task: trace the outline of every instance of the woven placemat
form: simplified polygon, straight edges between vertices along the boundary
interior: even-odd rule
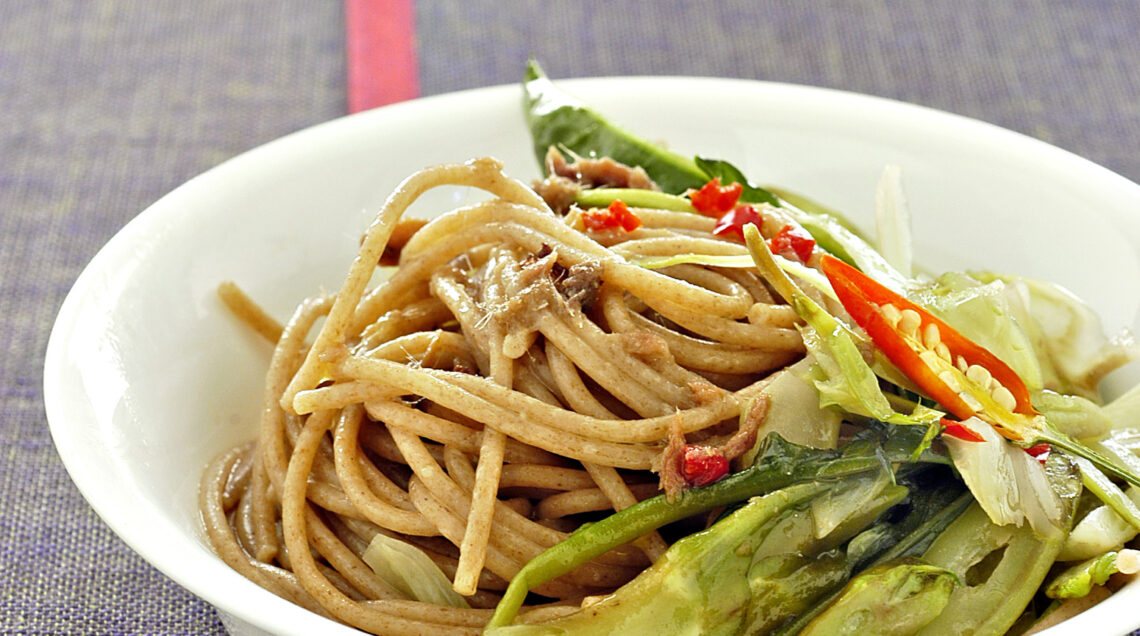
[[[146,564],[113,535],[85,503],[65,472],[49,436],[42,401],[42,358],[53,316],[82,267],[112,235],[146,206],[185,180],[238,153],[282,135],[340,115],[345,110],[342,13],[337,3],[298,0],[230,2],[215,0],[180,2],[57,1],[0,3],[0,574],[0,633],[223,634],[213,610]]]

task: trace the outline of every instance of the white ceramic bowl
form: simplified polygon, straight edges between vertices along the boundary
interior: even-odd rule
[[[338,289],[371,214],[400,180],[423,166],[491,154],[503,160],[510,174],[528,179],[538,174],[521,113],[521,88],[505,86],[421,99],[337,120],[294,134],[239,156],[183,185],[137,216],[101,250],[81,275],[62,307],[48,346],[45,368],[45,401],[54,441],[75,483],[108,525],[156,568],[220,609],[233,631],[285,634],[353,633],[265,592],[225,566],[207,547],[195,502],[199,476],[208,460],[227,447],[253,437],[269,348],[229,317],[213,294],[220,280],[234,279],[277,316],[284,318],[297,301],[319,289]],[[679,152],[730,158],[755,179],[810,195],[870,228],[874,186],[885,163],[900,164],[912,213],[918,260],[934,269],[986,268],[1058,281],[1089,301],[1112,331],[1125,326],[1140,334],[1140,187],[1081,158],[1026,137],[975,121],[892,101],[826,90],[768,83],[685,78],[613,78],[562,82],[562,86],[643,135],[666,141]],[[1049,634],[1117,633],[1140,626],[1140,585],[1134,585]],[[1105,389],[1111,395],[1140,380],[1135,364],[1110,378]],[[432,197],[439,211],[453,206],[465,193],[450,190]]]

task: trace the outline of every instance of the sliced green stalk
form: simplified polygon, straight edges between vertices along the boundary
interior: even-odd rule
[[[1065,540],[1065,531],[1041,537],[1031,527],[999,526],[991,522],[980,506],[974,505],[954,522],[923,555],[924,560],[955,572],[965,585],[953,593],[945,610],[918,634],[925,636],[942,636],[946,634],[1002,634],[1018,619],[1051,568]],[[1070,462],[1060,454],[1051,454],[1047,463],[1051,484],[1061,499],[1064,508],[1063,531],[1070,526],[1080,491],[1080,480]]]
[[[814,237],[821,248],[835,256],[857,267],[870,277],[897,293],[904,294],[910,282],[889,263],[865,240],[834,217],[827,215],[810,213],[785,202],[781,207]]]
[[[1140,508],[1114,483],[1089,461],[1083,458],[1077,457],[1075,461],[1080,470],[1084,486],[1098,498],[1140,532]]]
[[[769,185],[765,188],[781,200],[782,207],[794,207],[807,214],[832,218],[843,227],[866,242],[866,238],[859,234],[860,230],[856,225],[836,210],[808,197],[781,187]]]
[[[864,572],[852,579],[833,603],[805,627],[801,636],[853,636],[871,633],[883,636],[909,636],[933,620],[943,611],[958,583],[958,577],[951,571],[912,559],[896,563],[882,565]]]
[[[925,552],[941,533],[963,513],[973,502],[972,496],[966,492],[949,501],[942,495],[960,491],[942,488],[934,497],[919,500],[913,512],[897,525],[884,524],[870,529],[850,542],[847,549],[854,571],[860,571],[904,558],[918,556]],[[829,606],[842,592],[837,590],[825,598],[799,613],[795,619],[782,626],[775,634],[779,636],[791,636],[797,634],[812,620]],[[907,533],[900,539],[896,534],[901,531]]]
[[[1058,558],[1063,561],[1084,560],[1117,549],[1137,535],[1137,528],[1108,505],[1103,505],[1092,510],[1081,519],[1070,534]],[[1115,439],[1109,438],[1089,444],[1093,449],[1120,461],[1134,471],[1140,472],[1140,459],[1133,455],[1129,449]],[[1140,487],[1130,486],[1123,493],[1128,500],[1140,508]]]
[[[703,532],[691,534],[674,544],[656,563],[611,595],[570,615],[539,624],[512,626],[503,633],[522,635],[664,634],[683,633],[717,634],[764,633],[788,619],[820,595],[841,584],[847,574],[846,557],[832,548],[872,523],[906,496],[909,490],[874,472],[843,481],[814,481],[793,485],[748,501]],[[849,494],[861,499],[863,505],[855,510],[846,505]],[[821,526],[820,517],[834,521]],[[496,634],[494,624],[488,633]]]
[[[797,552],[769,556],[756,560],[748,572],[748,581],[751,593],[751,602],[742,607],[747,617],[737,634],[765,634],[778,627],[812,606],[820,596],[828,593],[842,585],[850,575],[850,560],[840,548],[816,554],[807,555]]]
[[[688,212],[696,212],[687,198],[680,196],[652,190],[629,188],[594,188],[580,190],[575,198],[575,203],[582,207],[607,207],[615,201],[621,199],[628,207],[636,207]]]
[[[668,633],[682,625],[698,624],[711,629],[721,618],[721,604],[727,601],[735,608],[749,599],[746,575],[755,546],[749,541],[762,540],[784,514],[829,488],[823,482],[808,482],[787,487],[754,499],[707,531],[689,535],[672,546],[661,559],[607,599],[610,604],[589,607],[564,619],[557,620],[558,630],[550,630],[546,626],[516,627],[507,633],[632,633]],[[531,561],[515,576],[487,626],[488,633],[510,624],[529,587],[550,580],[533,565],[539,562],[546,571],[554,564],[549,556],[559,552],[570,555],[566,546],[581,534],[573,533],[570,538]],[[615,604],[617,611],[605,611]]]
[[[1056,560],[1061,561],[1075,561],[1084,560],[1120,548],[1127,542],[1137,536],[1137,530],[1107,505],[1100,505],[1089,512],[1079,521],[1070,533]],[[1140,503],[1140,489],[1131,486],[1125,493],[1134,503]]]
[[[1045,588],[1045,593],[1049,598],[1058,599],[1079,598],[1088,595],[1096,585],[1104,585],[1112,575],[1118,573],[1133,574],[1140,570],[1140,551],[1126,549],[1119,552],[1112,551],[1077,564],[1058,574]]]
[[[1041,418],[1045,424],[1034,429],[1025,431],[1025,440],[1018,445],[1029,447],[1043,443],[1047,443],[1063,450],[1074,456],[1084,458],[1102,471],[1125,481],[1135,486],[1140,486],[1140,473],[1133,470],[1118,459],[1112,458],[1098,452],[1063,433],[1051,426],[1045,419]]]
[[[1140,473],[1140,458],[1130,449],[1125,444],[1111,436],[1097,441],[1093,441],[1088,444],[1090,448],[1116,460],[1133,472]]]

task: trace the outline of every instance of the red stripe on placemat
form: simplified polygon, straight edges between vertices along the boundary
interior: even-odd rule
[[[353,113],[400,101],[419,97],[418,64],[416,54],[413,0],[345,0],[348,111]]]

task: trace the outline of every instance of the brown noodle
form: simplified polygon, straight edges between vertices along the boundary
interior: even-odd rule
[[[478,634],[508,580],[527,562],[591,516],[622,509],[659,492],[655,474],[671,431],[712,445],[732,438],[769,373],[801,357],[803,346],[788,306],[776,304],[767,287],[750,271],[683,265],[652,271],[633,263],[640,256],[683,253],[745,254],[743,245],[712,236],[713,219],[680,212],[639,210],[642,228],[587,233],[574,228],[578,212],[557,217],[528,186],[504,176],[498,161],[483,159],[426,169],[406,180],[391,196],[369,228],[342,287],[334,296],[306,299],[282,328],[230,283],[220,290],[228,306],[274,343],[257,441],[222,454],[205,472],[199,500],[210,540],[221,558],[249,579],[304,608],[368,631],[386,634]],[[655,532],[535,590],[551,602],[530,608],[521,620],[543,620],[573,609],[582,599],[620,587],[666,550],[667,543]],[[422,548],[474,608],[460,609],[408,600],[366,565],[360,555],[378,532]],[[442,185],[477,186],[495,198],[447,213],[420,228],[400,225],[404,210],[424,191]],[[394,257],[389,238],[396,232],[400,265],[386,281],[369,289],[378,262]]]

